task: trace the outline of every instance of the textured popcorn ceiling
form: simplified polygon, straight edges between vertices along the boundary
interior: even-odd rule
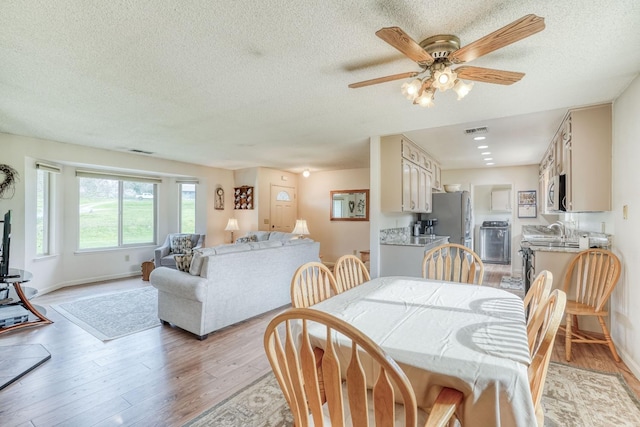
[[[0,2],[0,132],[29,136],[115,150],[139,149],[154,152],[153,156],[233,169],[262,165],[296,172],[368,166],[368,137],[405,132],[440,159],[445,169],[483,165],[462,129],[488,125],[496,165],[537,163],[567,108],[614,100],[640,71],[640,1],[616,0],[594,2],[554,0],[479,1],[376,1],[354,0],[296,1],[271,0],[193,1],[8,0]],[[437,93],[433,109],[414,106],[399,93],[402,80],[359,89],[347,89],[348,83],[419,69],[416,65],[374,35],[379,28],[398,25],[417,41],[436,34],[449,33],[459,36],[463,46],[531,12],[545,18],[546,30],[469,63],[478,66],[525,72],[526,76],[512,87],[478,83],[465,99],[457,102],[455,92]]]

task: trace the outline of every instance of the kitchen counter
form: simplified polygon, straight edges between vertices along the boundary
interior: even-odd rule
[[[521,241],[521,247],[528,248],[535,252],[538,251],[551,252],[574,253],[578,253],[583,250],[578,247],[570,246],[553,246],[532,244],[529,242]]]
[[[392,239],[381,242],[381,245],[408,246],[423,247],[426,249],[432,249],[432,248],[448,242],[449,236],[436,236],[423,235],[419,236],[412,236],[405,239],[397,238],[399,239]]]
[[[401,276],[422,277],[422,262],[426,252],[442,244],[448,243],[449,236],[423,236],[413,237],[388,239],[381,243],[380,250],[380,276]]]

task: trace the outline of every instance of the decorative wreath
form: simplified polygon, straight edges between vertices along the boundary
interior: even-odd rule
[[[19,177],[17,171],[10,166],[5,164],[0,164],[0,198],[7,198],[12,198],[15,192],[15,183]],[[7,197],[4,195],[8,195]]]

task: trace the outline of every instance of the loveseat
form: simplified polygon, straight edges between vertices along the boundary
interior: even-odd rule
[[[195,334],[202,341],[212,332],[290,303],[290,285],[293,274],[299,266],[307,262],[319,261],[319,243],[309,239],[298,239],[294,234],[278,232],[253,232],[238,243],[194,250],[189,272],[163,267],[154,269],[150,276],[150,283],[158,289],[158,316],[163,323],[170,323]]]

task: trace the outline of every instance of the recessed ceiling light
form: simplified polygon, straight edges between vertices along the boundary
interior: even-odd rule
[[[485,161],[490,161],[494,159],[490,157],[489,157],[488,158],[484,158]]]
[[[485,164],[488,166],[490,166],[496,164],[492,162],[490,162]]]
[[[490,152],[482,152],[481,155],[489,155],[492,153]]]
[[[484,149],[488,148],[488,145],[481,145],[476,147],[479,149]]]
[[[484,140],[487,138],[484,136],[477,136],[473,138],[473,139],[477,141]]]

